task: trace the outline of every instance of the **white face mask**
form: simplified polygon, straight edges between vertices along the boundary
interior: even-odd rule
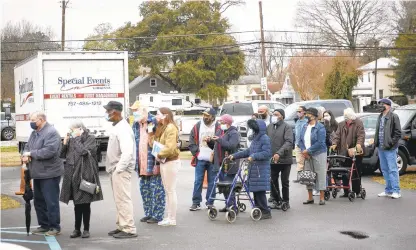
[[[324,116],[324,120],[329,121],[331,120],[331,116]]]
[[[228,127],[226,124],[221,124],[221,127],[220,125],[221,130],[225,131],[226,129],[227,131]]]
[[[278,119],[280,118],[276,116],[272,116],[271,121],[274,125],[275,124],[278,123],[280,119]]]

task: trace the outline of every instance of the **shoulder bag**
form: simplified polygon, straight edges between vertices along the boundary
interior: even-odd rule
[[[86,181],[83,177],[84,169],[84,159],[82,159],[81,162],[81,181],[79,189],[85,192],[92,194],[99,193],[100,189],[98,185],[97,186],[96,181],[97,183],[95,173],[93,173],[94,183]],[[88,153],[88,157],[92,157],[89,151]]]

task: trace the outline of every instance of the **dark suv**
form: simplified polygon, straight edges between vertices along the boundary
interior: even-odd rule
[[[398,107],[394,111],[399,117],[402,130],[402,138],[399,142],[398,154],[397,159],[397,163],[399,170],[400,175],[406,173],[407,166],[410,165],[416,164],[416,104],[412,104],[404,106]],[[379,168],[378,148],[374,148],[374,145],[372,145],[373,139],[366,148],[369,148],[370,152],[368,157],[364,157],[363,162],[369,172],[373,172]]]

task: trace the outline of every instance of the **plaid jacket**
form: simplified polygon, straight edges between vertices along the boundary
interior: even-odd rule
[[[139,174],[140,176],[139,157],[139,152],[140,132],[140,126],[138,122],[134,122],[132,128],[135,136],[136,148],[136,164],[135,169]],[[152,148],[148,145],[147,169],[147,173],[152,173],[155,163],[155,157],[151,154],[152,150]],[[155,117],[149,113],[148,116],[147,123],[153,123],[154,125],[153,129],[155,130],[156,128],[157,122]]]

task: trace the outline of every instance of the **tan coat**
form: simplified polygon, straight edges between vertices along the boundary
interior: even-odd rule
[[[348,154],[348,149],[355,148],[357,144],[361,145],[362,149],[364,149],[365,133],[364,126],[361,120],[358,118],[352,122],[350,126],[347,125],[345,121],[339,123],[337,131],[335,136],[333,140],[333,145],[337,145],[337,149],[339,154],[347,156]]]
[[[180,152],[177,145],[178,139],[178,132],[179,134],[177,127],[173,124],[169,124],[164,131],[160,137],[161,138],[155,138],[154,140],[159,142],[160,143],[165,146],[159,153],[159,158],[162,159],[166,158],[169,162],[169,160],[174,160],[178,158]]]

